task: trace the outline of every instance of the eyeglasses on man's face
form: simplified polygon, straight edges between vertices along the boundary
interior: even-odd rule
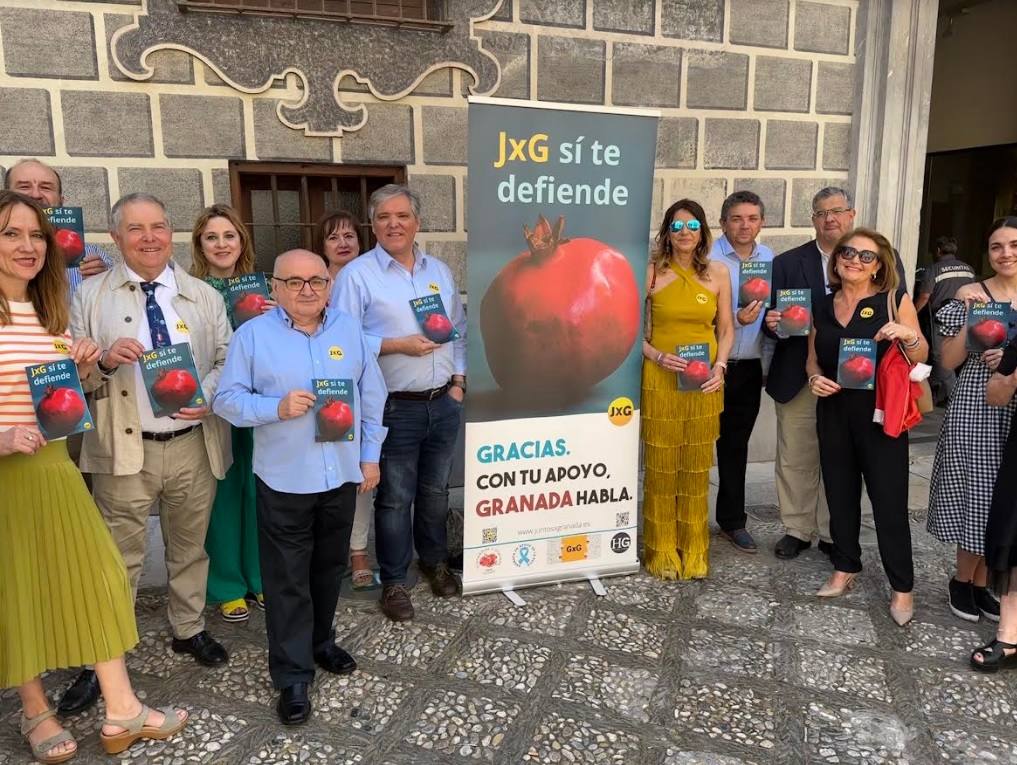
[[[670,227],[670,231],[677,234],[686,228],[692,232],[700,231],[701,226],[700,222],[696,220],[685,221],[678,219],[671,221]]]
[[[859,250],[849,246],[845,246],[838,249],[836,253],[837,257],[842,260],[849,261],[857,258],[864,264],[870,264],[874,262],[878,259],[878,253],[867,250]]]
[[[305,279],[298,277],[289,277],[285,278],[272,276],[274,281],[282,282],[287,290],[294,293],[299,293],[303,288],[305,284],[309,286],[313,292],[318,293],[324,290],[328,287],[330,279],[323,277],[313,277],[309,279]]]
[[[826,210],[820,210],[812,212],[812,218],[815,220],[823,220],[830,217],[838,217],[847,213],[851,212],[851,208],[833,208]]]

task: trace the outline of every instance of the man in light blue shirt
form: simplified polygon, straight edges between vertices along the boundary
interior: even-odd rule
[[[25,158],[15,163],[6,171],[4,187],[9,190],[13,190],[28,196],[45,208],[65,206],[61,177],[56,170],[37,159]],[[84,279],[102,273],[111,268],[113,264],[109,255],[98,245],[86,244],[84,254],[79,266],[66,269],[70,290],[69,295],[71,300]]]
[[[724,409],[720,418],[720,435],[717,442],[717,460],[719,479],[716,516],[724,537],[742,552],[757,553],[757,545],[746,529],[745,496],[745,481],[748,453],[748,443],[760,408],[763,380],[762,361],[762,342],[767,339],[761,333],[764,309],[770,300],[756,300],[741,308],[737,307],[740,288],[739,274],[742,263],[773,262],[774,254],[769,248],[755,242],[764,222],[764,204],[757,194],[749,191],[735,191],[722,204],[720,225],[724,233],[713,243],[710,258],[727,264],[731,279],[736,331],[734,344],[729,358],[724,390]]]
[[[333,292],[332,304],[361,322],[369,344],[376,352],[388,391],[384,422],[389,430],[381,455],[381,478],[375,501],[376,544],[382,585],[381,609],[393,622],[413,619],[414,611],[405,583],[415,544],[421,568],[436,595],[444,598],[458,593],[458,583],[449,570],[446,531],[449,480],[466,387],[466,319],[458,290],[448,266],[419,249],[414,240],[420,224],[420,202],[416,194],[406,187],[390,184],[374,192],[369,202],[369,215],[378,245],[343,267]],[[436,342],[423,335],[410,301],[430,295],[438,295],[458,338]]]
[[[270,671],[275,687],[281,691],[277,710],[283,724],[303,724],[312,712],[308,692],[316,663],[334,674],[348,674],[357,667],[353,658],[335,643],[332,624],[348,549],[357,492],[370,492],[378,482],[381,452],[386,430],[381,421],[387,393],[381,371],[357,320],[326,305],[331,284],[324,259],[306,250],[293,250],[277,257],[272,279],[277,308],[242,325],[234,334],[213,406],[214,412],[238,427],[253,427],[260,557],[265,592]],[[326,381],[353,394],[330,410],[316,405],[313,380]],[[316,402],[332,408],[335,401]]]

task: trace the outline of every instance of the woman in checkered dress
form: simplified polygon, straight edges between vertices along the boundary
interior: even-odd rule
[[[1017,301],[1017,264],[993,256],[991,245],[989,259],[995,275],[985,281],[964,286],[936,313],[937,329],[944,338],[942,346],[942,365],[948,369],[962,365],[942,426],[933,467],[929,501],[928,530],[940,541],[957,544],[957,572],[948,585],[951,611],[962,620],[977,622],[982,616],[994,622],[999,620],[999,603],[987,587],[987,574],[984,557],[984,538],[994,484],[1017,401],[1005,407],[991,407],[986,402],[985,385],[1002,356],[1002,349],[995,349],[979,353],[967,351],[967,311],[972,302],[1000,301],[1009,303]],[[990,243],[998,230],[990,234]]]

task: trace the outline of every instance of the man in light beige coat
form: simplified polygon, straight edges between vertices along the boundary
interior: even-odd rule
[[[71,335],[92,337],[104,348],[97,370],[83,381],[96,427],[84,439],[79,467],[93,476],[94,497],[123,556],[136,594],[144,560],[148,516],[153,505],[159,504],[169,582],[168,618],[173,632],[172,650],[190,654],[200,663],[213,667],[229,660],[225,649],[206,632],[203,616],[208,568],[204,542],[216,486],[232,462],[229,426],[205,407],[183,409],[173,417],[155,417],[142,381],[139,360],[144,352],[168,344],[189,343],[206,401],[210,401],[216,392],[231,332],[223,300],[216,291],[172,262],[172,229],[163,203],[151,195],[131,194],[117,201],[111,213],[112,235],[125,260],[110,271],[86,281],[72,301]],[[91,683],[87,669],[74,685]]]

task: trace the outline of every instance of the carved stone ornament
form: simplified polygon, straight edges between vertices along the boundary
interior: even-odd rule
[[[342,22],[315,18],[228,13],[182,12],[174,0],[146,0],[146,12],[137,14],[135,23],[119,29],[110,41],[115,65],[130,79],[142,81],[154,75],[146,59],[155,50],[181,50],[198,58],[233,88],[244,93],[261,93],[293,72],[303,82],[303,97],[298,103],[280,103],[276,110],[281,122],[310,136],[335,136],[361,128],[368,119],[364,105],[347,106],[339,99],[338,82],[345,76],[352,76],[380,100],[397,100],[412,91],[428,73],[448,67],[460,69],[473,77],[470,93],[487,94],[497,88],[501,72],[495,56],[481,49],[479,38],[472,35],[473,24],[493,16],[503,0],[453,0],[447,4],[451,28],[443,33],[429,30]]]

